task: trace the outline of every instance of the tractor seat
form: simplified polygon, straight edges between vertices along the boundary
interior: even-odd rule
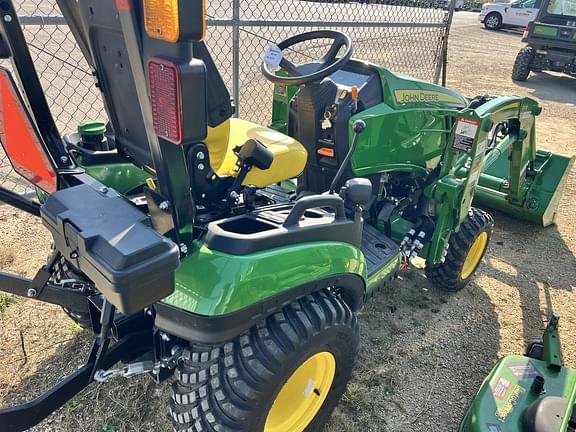
[[[256,139],[266,146],[274,155],[274,159],[270,167],[264,170],[254,167],[248,174],[242,185],[253,185],[257,187],[263,187],[289,179],[297,177],[304,169],[307,159],[307,152],[303,145],[294,139],[277,131],[248,121],[235,118],[231,118],[214,128],[209,128],[205,143],[208,149],[211,168],[219,177],[235,177],[238,173],[239,168],[236,163],[238,159],[233,151],[236,147],[241,146],[250,139]]]

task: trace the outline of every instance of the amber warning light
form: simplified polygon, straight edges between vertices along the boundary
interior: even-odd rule
[[[150,37],[172,43],[183,41],[200,40],[204,39],[206,28],[206,9],[205,0],[144,0],[144,21],[146,32]]]
[[[0,67],[0,141],[15,171],[38,187],[47,192],[55,192],[57,188],[57,175],[53,164],[45,150],[35,126],[32,122],[23,102],[15,83],[8,70]]]

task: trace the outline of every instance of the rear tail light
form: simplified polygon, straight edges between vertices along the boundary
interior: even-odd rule
[[[203,62],[196,60],[183,64],[175,64],[163,59],[151,58],[148,62],[148,69],[149,91],[152,113],[153,127],[157,135],[175,144],[198,142],[206,138],[206,70]]]
[[[177,66],[168,62],[157,59],[151,59],[148,64],[148,68],[150,87],[150,95],[154,129],[157,135],[176,144],[182,144],[181,92],[180,91],[179,72]]]
[[[147,34],[151,37],[173,43],[186,40],[202,40],[205,34],[206,26],[205,0],[144,0],[144,21]]]
[[[29,115],[14,81],[8,70],[0,67],[0,140],[9,159],[15,171],[38,187],[49,193],[57,191],[57,175],[54,165],[45,149],[38,132]]]
[[[532,24],[532,22],[529,22],[525,28],[523,35],[523,38],[527,38],[529,34]]]

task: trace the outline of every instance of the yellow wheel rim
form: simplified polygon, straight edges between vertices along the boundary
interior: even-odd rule
[[[471,276],[477,267],[480,262],[487,245],[488,241],[488,234],[485,232],[481,232],[473,243],[467,254],[461,273],[461,278],[466,279]]]
[[[335,375],[336,363],[334,356],[329,352],[321,352],[314,355],[301,364],[283,386],[273,404],[266,421],[264,432],[302,432],[312,421],[322,406],[330,390]]]

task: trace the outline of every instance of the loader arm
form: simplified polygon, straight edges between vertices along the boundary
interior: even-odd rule
[[[457,113],[455,125],[442,157],[442,164],[438,180],[426,188],[426,194],[440,204],[438,219],[434,236],[425,257],[435,263],[440,261],[451,234],[458,231],[468,213],[473,201],[483,206],[495,208],[517,217],[547,226],[554,222],[558,203],[574,158],[567,157],[536,149],[535,118],[541,111],[540,105],[532,98],[510,97],[499,97],[491,100],[474,109],[467,108]],[[494,137],[499,127],[505,132],[502,137]]]
[[[554,223],[559,202],[570,170],[574,162],[574,158],[553,153],[545,150],[537,149],[535,121],[535,117],[540,114],[541,108],[537,102],[530,98],[505,97],[492,100],[475,110],[483,122],[487,120],[486,127],[490,126],[490,133],[486,136],[478,137],[479,141],[486,139],[490,140],[478,183],[474,193],[474,201],[482,206],[493,208],[521,219],[547,226]],[[460,161],[456,174],[457,178],[466,178],[471,170],[466,167],[465,155]],[[507,132],[501,139],[493,140],[494,128],[498,125],[506,125]]]

